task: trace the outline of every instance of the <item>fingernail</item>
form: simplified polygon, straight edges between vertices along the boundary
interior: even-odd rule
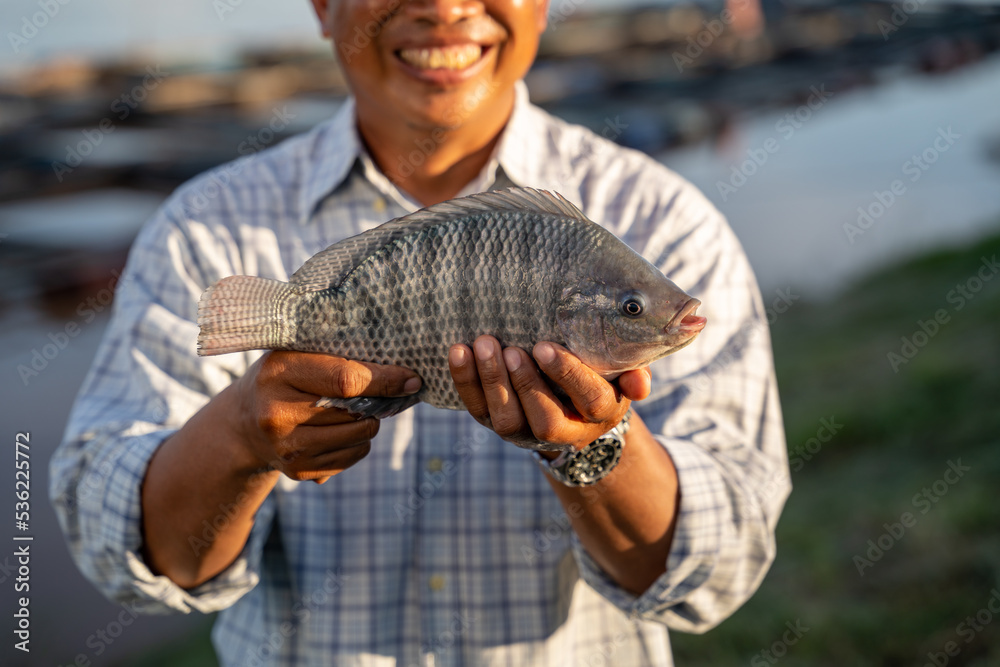
[[[466,363],[466,354],[464,346],[457,346],[452,347],[449,353],[449,358],[452,365],[457,367],[462,366]]]
[[[410,394],[416,393],[420,388],[422,384],[420,377],[414,377],[407,380],[404,384],[403,388],[405,393]]]
[[[549,364],[554,361],[556,354],[555,350],[549,343],[539,343],[534,350],[534,356],[541,364]]]
[[[494,353],[493,347],[489,340],[481,339],[474,342],[474,347],[476,356],[479,360],[484,361],[491,359]]]
[[[517,371],[522,362],[521,357],[518,351],[512,348],[508,348],[503,351],[503,356],[506,366],[509,371]]]

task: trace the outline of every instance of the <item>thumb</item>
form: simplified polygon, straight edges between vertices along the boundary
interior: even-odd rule
[[[624,372],[618,379],[618,386],[623,396],[633,401],[639,401],[648,397],[651,391],[651,374],[648,367],[647,367]]]

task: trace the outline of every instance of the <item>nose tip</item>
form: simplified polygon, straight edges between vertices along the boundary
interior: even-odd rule
[[[406,4],[405,11],[407,15],[414,19],[434,24],[449,25],[456,23],[464,19],[471,18],[482,12],[482,3],[466,0],[417,0]]]

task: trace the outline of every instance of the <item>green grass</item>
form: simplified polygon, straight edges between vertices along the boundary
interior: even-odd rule
[[[817,432],[820,418],[834,416],[844,427],[792,476],[794,488],[778,527],[778,559],[757,595],[718,628],[703,636],[673,635],[677,665],[746,665],[781,637],[786,621],[802,620],[811,630],[778,661],[784,665],[922,665],[951,640],[961,649],[948,665],[1000,665],[1000,622],[992,622],[973,634],[957,635],[959,623],[985,606],[992,588],[1000,585],[1000,511],[996,492],[1000,469],[1000,274],[987,283],[957,310],[948,293],[977,273],[983,257],[1000,256],[1000,235],[967,248],[934,253],[872,275],[831,302],[797,306],[775,322],[772,332],[790,454],[794,455]],[[906,511],[917,520],[861,577],[854,561]],[[886,355],[896,351],[940,308],[950,319],[895,373]],[[930,504],[913,497],[941,479],[952,460],[972,468]],[[761,656],[755,664],[771,664]]]
[[[975,274],[983,256],[1000,255],[1000,235],[968,248],[935,253],[872,275],[829,303],[797,305],[775,322],[772,332],[790,454],[794,456],[819,427],[821,418],[833,417],[844,427],[793,475],[794,489],[778,526],[778,558],[758,593],[732,617],[703,637],[672,633],[676,661],[679,666],[771,665],[761,653],[782,637],[788,622],[799,621],[810,630],[776,662],[782,665],[873,666],[924,665],[928,652],[941,652],[949,640],[962,650],[948,665],[1000,665],[1000,617],[965,642],[955,628],[987,604],[991,589],[1000,585],[1000,505],[997,501],[1000,461],[1000,274],[958,310],[946,300],[949,291]],[[215,665],[206,629],[186,643],[180,642],[128,664],[152,667]],[[951,317],[912,359],[894,372],[886,357],[941,307]],[[886,531],[882,524],[898,522],[905,511],[917,520],[861,577],[853,560]],[[922,515],[912,497],[941,478],[952,459],[972,468]]]
[[[215,615],[206,618],[204,624],[196,631],[190,635],[152,648],[139,655],[120,662],[114,667],[218,667],[218,661],[211,643],[210,636],[211,628]]]

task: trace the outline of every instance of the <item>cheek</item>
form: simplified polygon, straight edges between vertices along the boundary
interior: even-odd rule
[[[646,364],[650,351],[649,331],[646,327],[640,326],[637,322],[616,317],[615,326],[608,326],[607,337],[608,355],[616,361],[620,368],[631,368]]]
[[[604,369],[608,366],[606,333],[604,319],[599,314],[591,312],[575,313],[570,317],[560,318],[560,328],[564,338],[563,345],[587,365],[596,369]]]

